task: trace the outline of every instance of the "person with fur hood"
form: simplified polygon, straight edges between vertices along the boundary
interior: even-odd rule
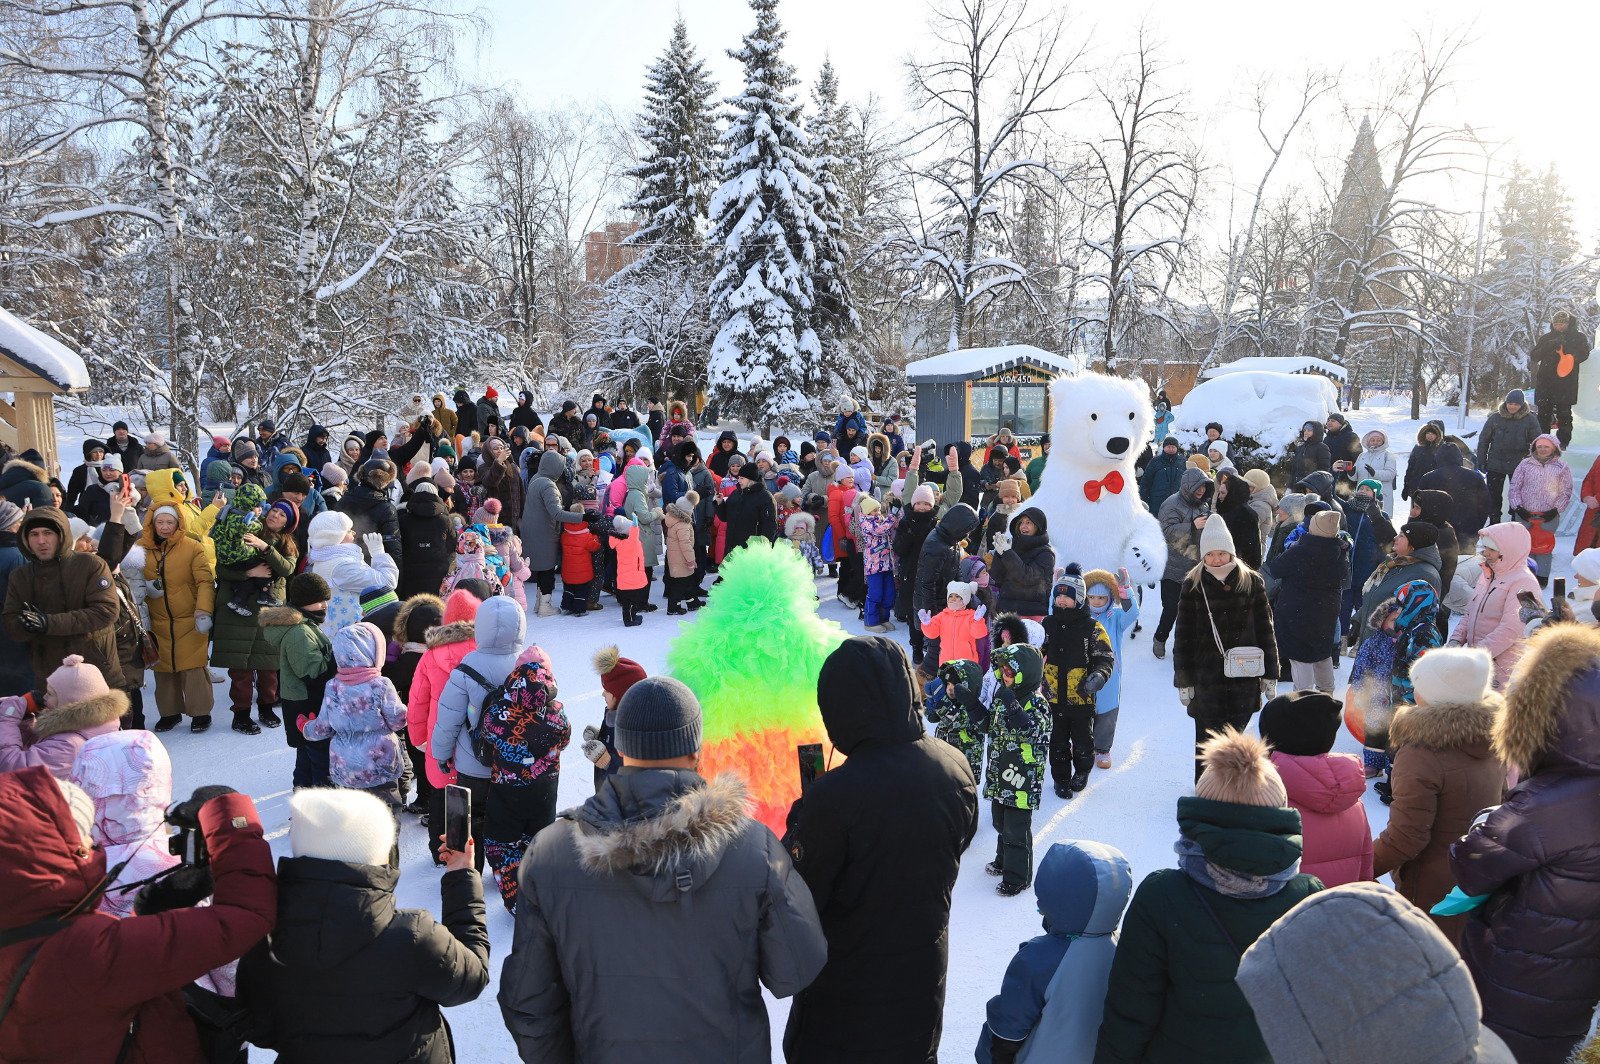
[[[1389,452],[1386,433],[1373,428],[1362,439],[1362,449],[1359,455],[1351,460],[1350,467],[1342,472],[1342,479],[1353,486],[1364,480],[1372,480],[1379,483],[1381,490],[1377,493],[1380,500],[1392,499],[1395,495],[1397,483],[1397,467],[1393,455]]]
[[[1491,687],[1493,663],[1486,650],[1438,647],[1417,660],[1411,668],[1415,704],[1398,706],[1389,727],[1389,746],[1393,750],[1392,801],[1389,822],[1374,844],[1374,873],[1391,875],[1398,893],[1427,912],[1443,899],[1455,884],[1449,856],[1450,846],[1465,834],[1480,811],[1500,802],[1506,770],[1491,751],[1491,734],[1503,700]],[[1459,944],[1465,916],[1435,915],[1434,922],[1454,946]]]
[[[1485,1023],[1505,1040],[1521,1064],[1560,1064],[1589,1031],[1600,993],[1600,891],[1593,870],[1600,865],[1600,845],[1590,813],[1600,802],[1600,632],[1579,624],[1548,624],[1535,632],[1492,730],[1493,754],[1521,776],[1502,803],[1477,819],[1465,836],[1450,847],[1450,865],[1462,894],[1488,899],[1468,917],[1460,948],[1483,1002]]]
[[[1373,879],[1373,838],[1364,805],[1365,779],[1361,760],[1354,755],[1331,752],[1343,719],[1343,703],[1327,693],[1302,690],[1273,698],[1263,707],[1259,720],[1259,734],[1272,748],[1271,761],[1283,780],[1290,806],[1301,815],[1304,853],[1300,870],[1329,886]]]
[[[693,693],[674,678],[650,677],[632,684],[616,708],[616,744],[626,767],[602,780],[594,798],[565,814],[533,840],[520,864],[514,943],[502,969],[498,1001],[523,1062],[650,1058],[658,1064],[695,1064],[707,1060],[752,1064],[770,1059],[771,1035],[760,987],[785,998],[811,984],[828,959],[828,946],[810,893],[773,833],[749,817],[747,788],[731,773],[706,782],[698,773],[702,713]],[[597,956],[628,957],[625,967],[616,970],[590,963]]]
[[[1270,542],[1275,521],[1275,513],[1279,499],[1266,469],[1256,468],[1245,472],[1242,477],[1249,485],[1248,504],[1257,521],[1257,537],[1264,564],[1266,553]]]
[[[20,508],[37,508],[54,506],[54,497],[49,486],[49,474],[42,465],[22,457],[14,457],[5,463],[0,473],[0,496]],[[118,459],[118,472],[133,472],[132,468],[125,468]],[[111,455],[101,465],[108,465]]]
[[[42,707],[36,704],[32,695],[0,698],[0,772],[10,772],[33,766],[43,766],[59,779],[68,779],[80,749],[92,738],[117,732],[129,704],[127,694],[110,688],[99,670],[77,655],[68,655],[59,667],[47,676]]]
[[[1030,506],[1020,511],[1011,519],[1008,532],[994,536],[991,567],[992,579],[998,589],[997,612],[1009,612],[1028,619],[1040,620],[1051,611],[1053,582],[1057,571],[1057,556],[1050,542],[1047,519],[1042,509]]]
[[[1469,603],[1449,637],[1448,645],[1484,648],[1493,656],[1495,663],[1494,688],[1504,690],[1513,668],[1522,654],[1526,638],[1525,624],[1520,617],[1519,595],[1527,592],[1539,598],[1542,593],[1537,581],[1526,565],[1532,544],[1530,534],[1522,524],[1506,522],[1485,527],[1478,536],[1480,574]]]
[[[1323,887],[1318,878],[1300,871],[1303,851],[1301,816],[1288,805],[1288,793],[1262,739],[1229,728],[1208,738],[1200,749],[1201,774],[1192,797],[1178,798],[1178,868],[1153,871],[1140,883],[1125,914],[1107,991],[1093,1064],[1230,1064],[1271,1061],[1254,1014],[1235,981],[1242,953],[1278,919]]]
[[[429,810],[430,824],[444,824],[444,787],[457,782],[454,768],[445,769],[428,749],[438,717],[440,697],[453,670],[476,646],[475,618],[483,601],[492,595],[489,587],[464,586],[451,592],[445,601],[441,624],[427,631],[423,639],[425,648],[415,670],[407,697],[407,736],[410,745],[429,753],[424,762],[426,779],[433,789]],[[430,832],[429,847],[437,862],[438,846],[437,832]],[[481,822],[485,809],[479,804],[474,804],[473,818]],[[475,852],[476,866],[482,869],[482,850]]]

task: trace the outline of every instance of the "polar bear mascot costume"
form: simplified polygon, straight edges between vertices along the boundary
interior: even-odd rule
[[[1161,580],[1168,550],[1159,523],[1141,501],[1135,463],[1153,435],[1153,410],[1142,382],[1090,373],[1061,378],[1052,385],[1053,415],[1051,427],[1052,449],[1037,493],[1029,502],[1044,512],[1059,565],[1075,562],[1084,570],[1126,567],[1133,582],[1149,585]]]

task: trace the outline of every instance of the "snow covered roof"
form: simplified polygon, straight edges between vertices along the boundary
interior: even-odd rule
[[[1316,373],[1331,377],[1342,382],[1347,380],[1347,371],[1337,364],[1313,357],[1248,356],[1229,363],[1209,367],[1200,375],[1205,380],[1233,373],[1263,371],[1295,374]]]
[[[4,308],[0,306],[0,352],[63,390],[78,390],[90,388],[90,379],[86,366],[81,357],[52,336],[21,320]]]
[[[1020,345],[955,350],[907,364],[906,377],[912,383],[952,383],[990,375],[1021,365],[1029,365],[1047,372],[1062,374],[1076,372],[1081,368],[1073,360],[1030,345]]]

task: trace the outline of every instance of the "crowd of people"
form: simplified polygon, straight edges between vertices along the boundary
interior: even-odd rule
[[[987,801],[998,896],[1035,894],[1045,933],[1021,946],[987,1010],[977,1060],[1237,1061],[1370,1059],[1323,1037],[1359,1020],[1362,1046],[1396,1046],[1448,1027],[1451,1059],[1556,1064],[1585,1038],[1600,991],[1600,898],[1588,873],[1600,850],[1582,815],[1600,795],[1594,740],[1600,708],[1599,548],[1579,543],[1574,599],[1544,607],[1556,521],[1574,495],[1563,447],[1521,392],[1511,392],[1470,453],[1435,422],[1423,427],[1402,479],[1382,431],[1359,433],[1342,414],[1307,424],[1281,465],[1248,469],[1220,423],[1185,449],[1162,395],[1138,487],[1169,545],[1159,588],[1079,564],[1030,500],[1044,482],[1051,440],[917,441],[902,416],[869,419],[851,400],[807,440],[721,432],[707,450],[685,403],[567,402],[546,422],[524,391],[507,414],[493,390],[412,396],[392,434],[309,428],[297,446],[270,419],[214,444],[191,478],[159,433],[87,441],[64,490],[32,454],[1,470],[0,787],[9,790],[0,929],[0,1058],[218,1061],[253,1043],[294,1061],[449,1061],[458,1058],[442,1010],[476,999],[489,983],[483,867],[516,924],[498,1002],[522,1060],[769,1060],[771,1037],[758,989],[794,999],[782,1045],[788,1061],[935,1061],[940,1051],[951,891]],[[817,700],[831,744],[846,758],[795,802],[782,840],[752,818],[738,778],[700,776],[701,710],[692,690],[607,647],[594,656],[606,712],[574,734],[536,627],[615,608],[623,630],[703,607],[726,558],[756,537],[787,544],[863,623],[822,665]],[[1033,812],[1111,768],[1124,679],[1145,593],[1160,597],[1150,643],[1194,725],[1195,790],[1177,802],[1177,866],[1134,879],[1127,857],[1104,842],[1056,843],[1035,861]],[[288,848],[276,871],[250,798],[213,786],[172,807],[172,771],[157,733],[210,726],[213,670],[224,670],[234,730],[280,730],[294,752]],[[1375,983],[1422,988],[1349,1018],[1349,997],[1318,991],[1327,954],[1365,954],[1346,929],[1361,922],[1389,949]],[[421,819],[441,875],[441,916],[396,908],[399,821]],[[575,738],[594,767],[594,797],[558,817],[559,756]],[[467,842],[445,846],[445,793],[453,785],[472,794]],[[1361,800],[1370,784],[1392,810],[1375,836]],[[1344,725],[1362,735],[1362,757],[1332,752]],[[94,996],[59,994],[89,964]],[[144,713],[145,672],[154,672],[155,719]]]

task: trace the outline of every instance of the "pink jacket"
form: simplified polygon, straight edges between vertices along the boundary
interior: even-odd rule
[[[447,598],[442,625],[429,631],[425,640],[427,647],[418,664],[408,696],[407,707],[407,732],[412,745],[426,751],[438,713],[438,701],[449,675],[466,655],[476,649],[474,619],[481,602],[468,592],[458,589]],[[436,788],[456,783],[455,773],[441,772],[431,751],[425,762],[426,776]]]
[[[977,641],[989,634],[986,620],[978,618],[974,609],[954,611],[947,608],[932,616],[929,622],[921,625],[925,638],[939,639],[939,664],[957,660],[979,661]]]
[[[1450,635],[1449,644],[1484,648],[1493,656],[1495,665],[1494,688],[1502,691],[1523,651],[1525,640],[1525,623],[1520,619],[1518,595],[1526,591],[1539,598],[1542,594],[1536,579],[1526,566],[1532,545],[1528,528],[1514,521],[1489,525],[1480,532],[1480,543],[1486,537],[1494,541],[1503,556],[1492,572],[1483,569],[1467,607]]]
[[[1509,491],[1509,506],[1514,509],[1519,507],[1535,514],[1543,513],[1551,510],[1564,511],[1571,502],[1573,495],[1573,476],[1570,468],[1560,457],[1560,446],[1556,436],[1544,433],[1534,440],[1533,447],[1543,440],[1557,449],[1548,461],[1542,461],[1534,456],[1530,446],[1530,456],[1519,463],[1511,477]]]
[[[118,690],[77,702],[41,710],[30,718],[26,716],[26,703],[22,695],[0,699],[0,773],[37,766],[45,767],[58,779],[68,779],[75,759],[87,739],[118,731],[120,718],[128,709],[128,697]]]
[[[93,842],[105,852],[108,870],[127,862],[116,883],[133,884],[180,863],[168,848],[168,831],[163,827],[165,810],[172,800],[172,773],[170,759],[159,739],[150,731],[130,730],[96,736],[83,744],[72,770],[71,781],[83,789],[94,802]],[[104,894],[99,910],[119,917],[132,916],[137,892],[117,890],[115,884]]]
[[[1355,755],[1331,753],[1319,756],[1298,756],[1275,752],[1270,756],[1286,786],[1290,806],[1301,813],[1304,851],[1300,871],[1317,877],[1328,887],[1373,879],[1374,862],[1373,839],[1362,799],[1366,783],[1360,760]]]

